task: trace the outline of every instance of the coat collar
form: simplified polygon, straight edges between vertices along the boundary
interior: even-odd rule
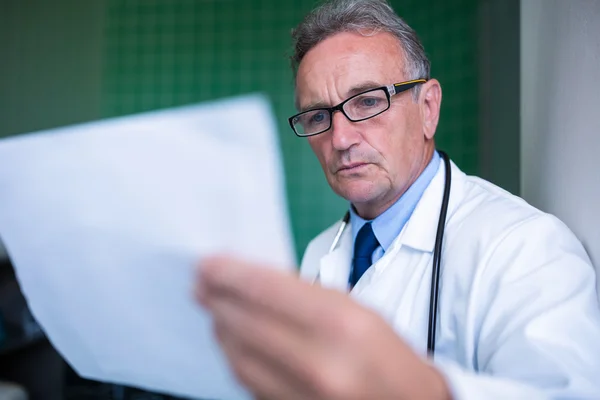
[[[321,285],[325,287],[346,291],[348,287],[348,278],[350,271],[352,259],[352,234],[350,224],[347,224],[336,248],[330,252],[321,257],[320,262],[319,274],[318,279]],[[339,227],[338,225],[336,232]]]
[[[387,252],[398,252],[398,247],[407,246],[423,252],[433,252],[437,230],[439,215],[445,183],[445,164],[441,162],[434,177],[419,201],[411,217],[400,234],[394,241]],[[352,259],[352,232],[348,223],[339,241],[338,246],[332,251],[321,257],[318,280],[322,286],[343,291],[348,290],[348,280]],[[464,196],[464,174],[451,160],[451,168],[452,176],[449,205],[446,220],[449,220]],[[331,236],[332,241],[339,224]]]
[[[428,252],[433,252],[436,238],[438,221],[441,208],[445,183],[445,163],[441,162],[437,172],[430,184],[423,194],[412,215],[405,227],[405,232],[398,237],[398,245],[405,245],[417,250]],[[446,223],[451,217],[464,195],[464,174],[451,160],[451,184],[448,210],[446,218]]]

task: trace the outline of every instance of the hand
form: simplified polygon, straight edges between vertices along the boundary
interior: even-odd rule
[[[440,373],[416,355],[378,315],[360,306],[347,295],[303,282],[294,274],[250,264],[229,257],[213,257],[202,262],[196,287],[196,297],[213,316],[215,332],[236,376],[257,398],[278,400],[287,399],[446,399],[450,397],[447,387]]]

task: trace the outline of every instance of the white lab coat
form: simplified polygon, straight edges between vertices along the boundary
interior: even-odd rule
[[[495,399],[600,399],[600,308],[596,291],[594,269],[582,245],[569,229],[555,217],[537,210],[521,199],[482,179],[466,175],[452,162],[452,185],[442,255],[438,323],[434,361],[446,378],[456,400]],[[357,301],[375,310],[387,320],[407,343],[425,357],[426,351],[432,260],[437,224],[444,186],[444,163],[440,163],[439,170],[420,200],[410,220],[382,258],[368,270],[349,294]],[[349,224],[334,252],[328,251],[338,227],[338,222],[315,238],[308,246],[301,265],[301,276],[309,281],[318,276],[321,286],[346,291],[352,255],[352,237]]]

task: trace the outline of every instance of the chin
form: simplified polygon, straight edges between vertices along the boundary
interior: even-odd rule
[[[343,198],[354,204],[361,203],[369,203],[381,197],[384,191],[379,185],[372,181],[359,180],[354,182],[345,182],[341,184],[336,181],[337,185],[332,185],[333,191]]]

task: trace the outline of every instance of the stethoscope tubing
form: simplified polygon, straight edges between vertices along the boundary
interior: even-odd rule
[[[427,352],[432,359],[435,352],[435,345],[437,322],[439,291],[439,282],[441,266],[441,255],[448,208],[451,185],[451,167],[449,158],[445,152],[438,151],[445,164],[445,182],[442,203],[438,220],[438,224],[434,249],[432,269],[432,273],[428,330]]]
[[[437,322],[439,291],[439,284],[441,265],[441,255],[448,208],[451,185],[451,166],[449,158],[445,152],[437,150],[444,163],[445,167],[445,182],[443,195],[438,222],[433,257],[430,297],[428,328],[427,351],[429,357],[433,358],[435,351],[435,345]],[[336,248],[339,241],[350,220],[350,213],[346,212],[342,220],[330,247],[329,252],[332,252]],[[319,280],[320,274],[320,270],[313,281],[313,284]]]

